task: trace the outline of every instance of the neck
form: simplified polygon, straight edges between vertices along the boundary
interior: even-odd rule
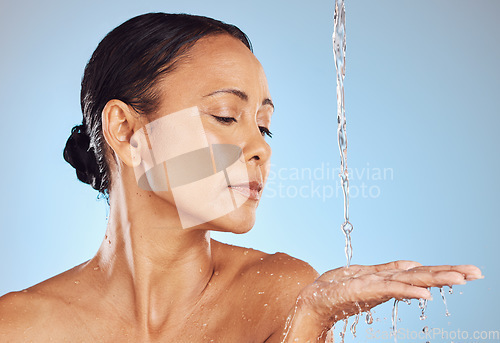
[[[135,190],[129,193],[116,186],[110,199],[110,214],[105,238],[98,252],[88,265],[91,270],[100,270],[104,279],[102,285],[108,295],[112,294],[119,299],[118,305],[123,307],[127,313],[133,314],[133,318],[126,318],[133,321],[146,332],[150,332],[168,322],[168,313],[177,313],[190,312],[201,298],[214,270],[214,262],[212,256],[209,231],[183,229],[174,210],[170,208],[160,208],[165,201],[154,196],[144,195],[140,196]]]

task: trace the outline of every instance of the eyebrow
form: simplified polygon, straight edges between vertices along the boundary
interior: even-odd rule
[[[235,95],[241,99],[241,100],[248,101],[248,96],[245,92],[235,89],[221,89],[213,92],[204,96],[205,97],[213,96],[214,95],[220,93],[226,93]],[[267,98],[263,100],[262,105],[270,105],[273,109],[274,111],[274,105],[271,99]]]

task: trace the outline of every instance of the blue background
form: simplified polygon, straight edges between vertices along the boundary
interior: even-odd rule
[[[325,175],[339,165],[336,131],[335,71],[332,53],[333,1],[190,1],[89,1],[76,3],[64,1],[3,1],[0,6],[0,101],[2,113],[2,131],[0,255],[0,294],[25,288],[92,258],[103,238],[106,224],[106,201],[96,201],[97,192],[77,180],[74,169],[62,159],[63,148],[72,126],[81,123],[79,92],[84,66],[103,35],[134,15],[153,11],[182,12],[211,16],[238,26],[251,38],[255,52],[266,72],[276,110],[272,123],[273,173],[260,204],[256,226],[246,235],[212,234],[217,239],[270,252],[282,251],[308,262],[321,273],[345,264],[344,239],[339,227],[343,220],[342,199],[337,175]],[[449,332],[466,331],[471,336],[475,330],[500,330],[496,312],[500,305],[495,287],[500,283],[499,260],[500,161],[499,114],[500,67],[499,25],[500,0],[455,1],[347,0],[346,108],[348,140],[348,163],[351,171],[351,220],[353,224],[354,264],[372,264],[407,258],[426,264],[475,264],[481,268],[486,278],[455,289],[447,300],[452,317],[444,317],[444,306],[436,289],[425,322],[420,322],[418,305],[400,305],[400,329],[420,331],[424,325]],[[360,323],[356,340],[349,334],[346,341],[381,341],[390,328],[390,303],[375,309],[376,322],[371,326]],[[311,178],[293,172],[321,169]],[[376,171],[385,169],[380,180]]]

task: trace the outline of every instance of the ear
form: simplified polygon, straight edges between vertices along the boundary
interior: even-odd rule
[[[134,163],[131,152],[130,145],[131,138],[134,132],[134,128],[140,124],[136,113],[132,110],[130,106],[119,100],[113,99],[106,104],[102,112],[102,120],[103,136],[116,155],[122,162],[128,166],[133,167]]]

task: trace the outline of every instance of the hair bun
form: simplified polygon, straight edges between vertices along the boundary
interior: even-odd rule
[[[83,124],[72,127],[71,134],[67,141],[63,154],[64,159],[75,168],[78,179],[83,182],[91,185],[94,189],[99,190],[101,181],[100,178],[99,169],[94,151],[92,147],[90,147],[90,139],[85,130],[85,126]]]

